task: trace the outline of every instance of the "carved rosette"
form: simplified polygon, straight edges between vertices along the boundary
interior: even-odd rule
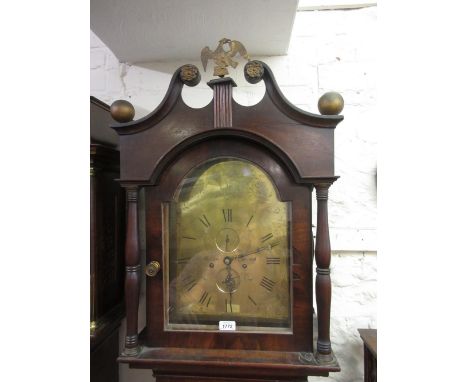
[[[261,61],[253,60],[254,61],[249,61],[244,67],[244,74],[245,78],[249,83],[254,84],[255,84],[262,80],[264,73],[264,69],[263,64]]]
[[[185,64],[187,65],[182,66],[180,70],[180,74],[179,75],[182,82],[186,85],[192,87],[198,85],[201,79],[201,75],[197,67],[193,65],[189,64]]]

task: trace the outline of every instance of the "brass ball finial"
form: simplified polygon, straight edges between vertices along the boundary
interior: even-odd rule
[[[110,108],[111,115],[114,120],[120,123],[124,123],[132,121],[135,115],[135,110],[132,104],[125,100],[118,100],[113,102]]]
[[[318,109],[322,115],[336,115],[340,114],[344,107],[344,99],[339,93],[335,92],[327,92],[321,96],[318,102]]]

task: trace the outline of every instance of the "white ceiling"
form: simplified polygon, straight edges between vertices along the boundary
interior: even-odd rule
[[[202,48],[208,45],[213,51],[219,40],[224,37],[242,42],[251,56],[283,55],[287,53],[298,0],[126,0],[91,0],[91,29],[112,51],[121,62],[175,61],[183,59],[192,60],[199,58]]]

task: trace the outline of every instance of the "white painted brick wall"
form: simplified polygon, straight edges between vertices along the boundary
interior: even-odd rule
[[[329,217],[332,249],[332,276],[333,288],[331,334],[332,345],[342,367],[342,373],[331,374],[331,381],[356,382],[363,380],[362,344],[357,332],[358,328],[377,328],[376,301],[377,297],[376,214],[376,189],[375,178],[377,150],[376,135],[378,124],[375,111],[376,99],[375,64],[377,7],[356,10],[297,12],[288,55],[281,57],[252,57],[265,61],[272,69],[277,81],[286,97],[297,106],[308,111],[317,113],[317,102],[320,95],[329,90],[339,91],[345,99],[344,120],[335,131],[335,173],[341,177],[330,189]],[[138,65],[121,64],[105,45],[91,31],[91,94],[109,104],[118,99],[128,99],[136,108],[136,118],[140,118],[156,108],[163,98],[172,75],[176,68],[187,63],[202,67],[200,62],[147,63]],[[242,62],[236,71],[231,70],[231,75],[239,86],[234,89],[234,99],[244,105],[253,105],[261,99],[265,91],[263,83],[251,85],[243,79]],[[202,82],[195,88],[184,88],[182,95],[185,102],[193,107],[202,107],[210,102],[212,92],[205,83],[211,78],[212,66],[208,66],[209,73],[202,73]],[[154,382],[150,371],[132,370],[121,364],[121,381]],[[323,378],[309,377],[310,381],[323,381]]]

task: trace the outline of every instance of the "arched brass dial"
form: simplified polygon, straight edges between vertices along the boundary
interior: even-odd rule
[[[228,158],[221,158],[207,163],[189,173],[177,191],[174,202],[166,206],[166,256],[169,265],[167,278],[169,293],[166,309],[168,313],[165,324],[169,329],[186,328],[207,330],[216,327],[219,320],[234,320],[240,330],[268,331],[280,328],[290,328],[291,319],[290,272],[290,203],[280,201],[274,183],[264,171],[250,162]]]

